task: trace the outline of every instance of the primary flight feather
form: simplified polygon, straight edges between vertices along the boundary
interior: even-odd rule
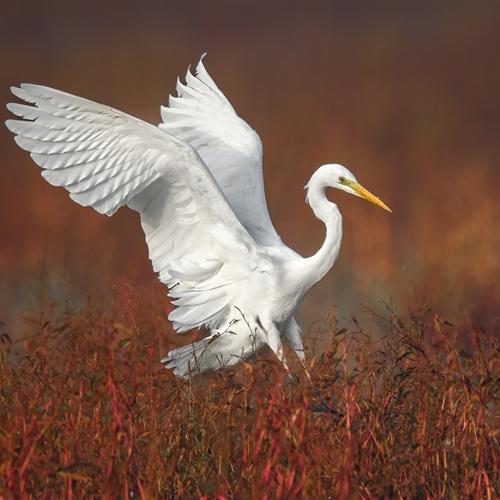
[[[175,374],[183,377],[237,363],[254,355],[265,345],[269,346],[288,370],[281,339],[287,339],[303,364],[305,359],[300,329],[293,316],[308,290],[328,272],[338,256],[342,235],[341,215],[336,205],[328,200],[325,193],[327,187],[334,187],[362,197],[388,210],[386,205],[360,185],[349,170],[338,164],[325,164],[315,172],[307,185],[307,200],[316,216],[326,224],[326,239],[320,250],[312,257],[304,258],[283,244],[271,222],[266,203],[262,170],[262,144],[256,132],[237,115],[230,103],[211,78],[200,59],[195,76],[188,70],[185,83],[177,82],[177,97],[169,97],[169,107],[161,107],[162,123],[157,127],[112,108],[44,86],[25,84],[11,90],[17,97],[33,105],[10,103],[7,109],[25,120],[8,120],[6,124],[20,147],[30,152],[34,161],[43,168],[42,175],[52,185],[65,187],[76,202],[110,216],[125,205],[139,213],[154,270],[168,287],[175,309],[168,315],[178,333],[205,326],[211,334],[199,342],[171,351],[163,361]]]

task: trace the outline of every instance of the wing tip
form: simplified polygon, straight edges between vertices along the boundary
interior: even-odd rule
[[[23,87],[25,84],[21,83],[19,87],[11,86],[10,89],[12,93],[12,94],[21,99],[25,100],[23,96],[24,92]]]
[[[13,119],[9,119],[5,121],[5,124],[8,130],[13,133],[16,134],[18,133],[15,131],[16,127],[16,122],[20,121],[18,120]],[[7,110],[8,108],[10,112],[9,105],[7,105]]]
[[[206,52],[204,52],[201,56],[196,68],[196,72],[198,73],[200,69],[200,68],[204,70],[205,70],[205,68],[203,63],[203,59],[207,56],[208,53]]]

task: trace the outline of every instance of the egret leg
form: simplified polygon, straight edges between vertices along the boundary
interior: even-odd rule
[[[311,383],[311,376],[310,376],[306,362],[305,355],[301,334],[301,330],[294,317],[292,316],[289,321],[285,329],[284,334],[300,361],[303,367],[307,377]]]
[[[271,322],[268,324],[263,324],[260,320],[259,322],[267,338],[267,343],[273,351],[283,365],[289,375],[291,373],[289,365],[284,354],[283,346],[281,340],[281,336],[280,332],[276,326]]]

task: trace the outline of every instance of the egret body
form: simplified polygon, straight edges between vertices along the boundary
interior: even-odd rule
[[[265,197],[262,170],[262,144],[256,132],[237,115],[230,103],[211,78],[200,59],[195,76],[188,71],[185,84],[177,83],[178,97],[170,97],[168,106],[161,109],[163,123],[156,127],[117,110],[67,93],[39,85],[25,84],[11,90],[16,96],[30,104],[9,103],[8,109],[24,120],[8,120],[7,125],[20,147],[30,152],[34,161],[43,168],[42,175],[52,185],[65,187],[76,202],[109,216],[125,205],[139,213],[154,270],[168,287],[175,309],[168,315],[178,333],[205,326],[211,334],[205,339],[170,352],[163,362],[178,376],[212,370],[250,358],[265,345],[269,346],[287,369],[281,339],[287,339],[301,361],[305,361],[301,332],[293,316],[308,290],[330,270],[338,256],[342,237],[342,218],[337,206],[326,198],[325,190],[330,186],[364,198],[389,211],[386,205],[360,185],[350,171],[338,164],[323,165],[313,175],[307,185],[307,200],[315,215],[326,225],[326,239],[319,251],[309,258],[304,258],[283,244],[270,220]]]

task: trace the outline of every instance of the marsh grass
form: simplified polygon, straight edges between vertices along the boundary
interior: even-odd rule
[[[161,368],[159,360],[168,347],[157,340],[166,321],[163,313],[154,303],[136,312],[133,291],[121,289],[116,309],[104,311],[90,301],[79,311],[62,310],[55,305],[37,319],[25,319],[31,330],[22,341],[14,342],[2,329],[0,373],[0,498],[346,498],[496,498],[500,495],[499,404],[500,343],[472,323],[454,326],[424,308],[403,320],[389,305],[382,317],[386,324],[385,338],[375,340],[363,332],[340,332],[332,327],[330,348],[311,360],[313,388],[299,372],[302,384],[291,383],[279,365],[269,356],[251,363],[182,381]],[[460,347],[456,337],[467,326],[471,342]]]

